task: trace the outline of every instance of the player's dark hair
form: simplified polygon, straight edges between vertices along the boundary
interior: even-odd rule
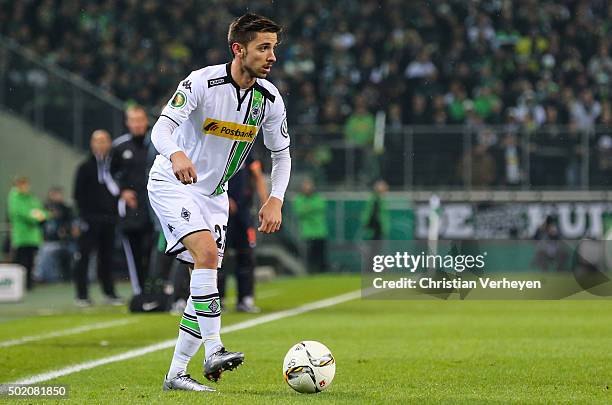
[[[246,47],[248,43],[253,40],[258,32],[272,33],[276,33],[278,34],[282,32],[282,27],[278,24],[270,19],[253,13],[247,13],[237,18],[230,24],[228,34],[228,44],[233,56],[233,52],[231,49],[232,44],[236,42]]]

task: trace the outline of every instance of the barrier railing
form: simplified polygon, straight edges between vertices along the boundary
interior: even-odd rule
[[[355,145],[346,140],[342,127],[292,126],[291,130],[295,172],[309,174],[322,190],[365,190],[377,179],[384,179],[396,190],[606,190],[612,183],[612,129],[608,127],[596,127],[588,131],[577,131],[565,126],[544,126],[536,130],[512,129],[501,126],[485,126],[478,128],[463,126],[407,126],[386,129],[383,151],[375,152],[371,144]]]
[[[77,148],[85,148],[94,129],[106,129],[114,136],[118,136],[123,129],[123,102],[115,97],[100,90],[78,76],[43,60],[39,57],[8,38],[0,37],[0,106],[23,117],[36,127],[52,134]]]

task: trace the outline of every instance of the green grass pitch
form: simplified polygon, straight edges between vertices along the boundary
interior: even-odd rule
[[[225,373],[216,393],[161,392],[161,383],[172,355],[172,348],[64,376],[42,384],[69,384],[70,392],[68,400],[28,400],[15,403],[104,404],[223,403],[231,404],[356,403],[543,403],[612,403],[612,302],[601,300],[567,301],[443,301],[436,300],[394,301],[359,299],[226,334],[222,338],[228,348],[246,352],[246,363],[237,370]],[[113,320],[127,320],[125,324],[8,347],[0,347],[0,383],[13,381],[72,365],[125,352],[176,337],[178,316],[165,314],[128,315],[123,308],[99,307],[83,310],[71,306],[72,290],[70,286],[41,287],[25,304],[0,304],[0,342]],[[308,395],[295,393],[282,381],[282,359],[289,347],[300,340],[319,340],[331,349],[337,360],[336,376],[329,389],[319,394]],[[258,286],[259,304],[267,314],[359,289],[359,278],[355,276],[324,275],[304,278],[282,278]],[[238,314],[230,310],[223,315],[223,326],[262,316]],[[201,381],[202,356],[202,351],[190,362],[190,374]]]

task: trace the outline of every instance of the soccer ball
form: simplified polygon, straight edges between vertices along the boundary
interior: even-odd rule
[[[301,393],[316,393],[324,390],[329,387],[334,377],[336,365],[335,360],[329,349],[321,343],[316,341],[303,341],[291,347],[284,358],[283,369],[284,378],[288,385],[295,390]]]

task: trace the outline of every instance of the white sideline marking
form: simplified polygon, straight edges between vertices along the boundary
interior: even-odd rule
[[[173,347],[176,343],[176,339],[171,339],[162,342],[108,357],[92,361],[82,363],[56,370],[28,377],[8,384],[35,384],[104,365],[138,357],[157,351]],[[221,333],[229,333],[257,326],[266,323],[311,311],[328,307],[335,305],[361,297],[361,291],[357,290],[349,293],[303,305],[299,307],[266,315],[225,327],[221,328]]]
[[[94,330],[108,328],[127,324],[136,321],[132,319],[124,319],[122,320],[116,320],[85,325],[69,329],[57,331],[39,335],[27,336],[22,338],[4,341],[0,341],[0,348],[8,347],[22,344],[40,340],[64,336],[86,332]]]

